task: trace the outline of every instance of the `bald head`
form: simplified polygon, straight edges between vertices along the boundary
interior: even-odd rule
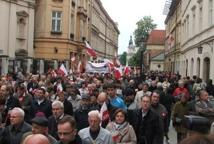
[[[41,134],[32,134],[34,135],[30,135],[26,137],[23,143],[24,144],[50,144],[48,138],[45,136]]]
[[[100,104],[104,104],[102,103],[106,102],[107,98],[107,94],[105,92],[101,92],[98,96],[97,98],[97,102]]]

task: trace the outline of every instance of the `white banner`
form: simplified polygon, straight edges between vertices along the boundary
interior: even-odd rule
[[[86,72],[89,73],[109,73],[109,70],[108,63],[105,62],[101,63],[96,63],[88,62],[86,65]]]

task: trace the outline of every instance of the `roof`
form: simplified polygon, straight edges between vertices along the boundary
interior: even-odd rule
[[[155,61],[164,61],[164,52],[163,52],[161,53],[160,53],[157,55],[151,58],[153,59],[150,60]]]
[[[160,45],[164,45],[165,43],[165,30],[152,30],[148,38],[147,43],[147,44]]]

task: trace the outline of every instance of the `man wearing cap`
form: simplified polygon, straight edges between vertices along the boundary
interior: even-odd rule
[[[137,109],[137,105],[134,101],[135,97],[135,90],[132,88],[128,88],[124,90],[124,94],[125,98],[124,97],[125,101],[126,106],[127,104],[127,109],[130,110],[132,110]]]
[[[88,113],[90,110],[90,99],[88,95],[87,94],[83,94],[82,97],[81,101],[80,102],[80,108],[76,110],[75,114],[74,112],[75,119],[77,122],[77,129],[79,130],[84,128],[88,126],[89,125],[88,122]]]
[[[32,126],[32,131],[30,132],[25,133],[23,136],[23,141],[28,135],[33,134],[41,134],[47,137],[50,143],[50,144],[54,144],[56,141],[56,139],[50,135],[48,133],[48,120],[44,115],[43,113],[37,113],[35,117],[31,120]]]

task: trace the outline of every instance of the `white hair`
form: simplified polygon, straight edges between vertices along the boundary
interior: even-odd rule
[[[18,107],[16,107],[11,110],[13,111],[17,111],[23,119],[25,115],[25,114],[24,110]]]
[[[52,103],[52,107],[57,106],[61,107],[59,108],[64,108],[64,104],[60,101],[56,100]]]
[[[98,117],[101,121],[101,116],[98,110],[92,110],[88,113],[88,117]]]

